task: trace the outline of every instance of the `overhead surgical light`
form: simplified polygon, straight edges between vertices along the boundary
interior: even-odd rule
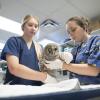
[[[7,18],[0,16],[0,29],[3,30],[13,33],[20,35],[22,35],[21,24],[17,22]]]

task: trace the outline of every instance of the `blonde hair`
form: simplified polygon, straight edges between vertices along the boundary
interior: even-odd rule
[[[23,29],[25,24],[32,18],[34,18],[38,23],[38,28],[39,26],[39,21],[37,17],[30,15],[26,15],[23,20],[22,23],[21,27],[23,31]]]

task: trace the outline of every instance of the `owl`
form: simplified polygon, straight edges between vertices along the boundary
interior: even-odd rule
[[[71,53],[67,52],[60,52],[60,48],[57,44],[53,43],[50,43],[46,45],[43,50],[43,54],[42,57],[39,62],[41,71],[46,72],[57,79],[57,81],[66,80],[64,79],[69,79],[69,72],[61,69],[63,63],[64,61],[67,65],[68,64],[72,61],[73,57]],[[45,65],[45,64],[47,64],[46,68]]]

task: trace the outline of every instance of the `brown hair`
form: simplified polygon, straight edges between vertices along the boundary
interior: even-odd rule
[[[39,26],[39,21],[37,17],[30,15],[26,15],[23,20],[22,23],[21,27],[23,31],[23,29],[25,24],[32,18],[34,18],[38,23],[38,28]]]
[[[89,19],[85,17],[81,16],[77,16],[70,18],[66,23],[66,24],[70,21],[75,21],[77,25],[78,25],[84,29],[88,34],[90,34],[92,30],[91,28]]]

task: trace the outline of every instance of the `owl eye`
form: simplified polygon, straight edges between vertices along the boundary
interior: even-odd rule
[[[57,48],[56,48],[53,50],[57,51]]]
[[[51,48],[48,48],[48,53],[53,53]]]

